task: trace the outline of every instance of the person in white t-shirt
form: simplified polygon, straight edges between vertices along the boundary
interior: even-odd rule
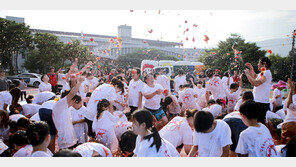
[[[115,106],[117,111],[123,111],[127,105],[126,106],[125,99],[125,90],[124,85],[122,81],[119,81],[117,85],[117,87],[122,91],[117,92],[116,95],[116,99],[114,101],[114,106]]]
[[[41,80],[43,82],[40,83],[38,91],[41,92],[47,91],[51,92],[52,90],[51,84],[47,81],[49,81],[49,76],[48,78],[47,74],[43,74],[45,75],[42,75]]]
[[[129,84],[128,91],[127,101],[129,108],[130,106],[131,111],[126,115],[128,116],[133,113],[136,109],[138,109],[142,108],[142,90],[144,86],[144,83],[139,79],[141,74],[141,70],[138,68],[134,68],[132,71],[132,79]]]
[[[77,83],[74,88],[71,89],[71,91],[67,90],[62,93],[61,98],[61,99],[56,102],[53,107],[52,112],[52,119],[57,130],[58,134],[58,144],[61,149],[67,148],[71,148],[77,144],[77,138],[73,126],[71,113],[69,109],[69,107],[73,106],[75,102],[74,96],[78,96],[76,94],[85,78],[81,76],[79,76],[77,80]]]
[[[235,152],[240,155],[238,156],[259,157],[278,157],[278,154],[275,148],[275,143],[274,145],[273,139],[267,127],[263,124],[257,121],[258,118],[260,114],[260,111],[259,104],[253,101],[247,101],[240,106],[240,111],[239,111],[241,114],[242,120],[248,127],[248,128],[241,132],[237,146]]]
[[[1,91],[0,94],[0,110],[6,110],[7,112],[7,107],[12,104],[12,95],[7,91]]]
[[[201,109],[197,103],[196,104],[196,99],[198,95],[197,94],[194,90],[191,85],[187,84],[184,85],[184,90],[180,91],[179,93],[179,97],[178,102],[182,104],[181,113],[183,113],[186,111],[184,110],[190,109],[188,110],[194,109],[201,110]]]
[[[181,117],[179,116],[175,117],[165,126],[159,131],[160,136],[168,141],[180,152],[183,147],[184,147],[185,153],[188,154],[192,146],[192,136],[193,132],[192,129],[194,128],[193,123],[193,115],[199,111],[195,109],[196,110],[186,110],[185,115],[185,117]]]
[[[227,89],[225,89],[226,96],[228,101],[227,104],[227,113],[229,113],[233,112],[235,106],[240,97],[242,84],[242,75],[240,75],[240,81],[239,85],[238,83],[232,83],[229,88],[229,79],[227,82],[227,87],[228,85]]]
[[[156,84],[157,84],[161,85],[164,89],[168,90],[169,94],[171,93],[170,84],[170,79],[165,75],[156,73],[155,75],[154,73],[155,83]]]
[[[134,157],[180,157],[180,155],[177,151],[175,147],[165,139],[161,138],[157,130],[153,125],[153,118],[152,114],[148,111],[144,109],[142,110],[138,110],[134,113],[132,115],[133,125],[133,132],[138,136],[136,140],[136,144],[134,152]]]
[[[53,156],[49,154],[47,150],[47,148],[50,142],[51,138],[49,133],[49,131],[50,133],[48,124],[42,121],[38,122],[35,122],[30,124],[27,129],[26,131],[27,137],[29,141],[33,147],[33,150],[31,154],[31,157],[49,157]]]
[[[272,85],[273,92],[273,96],[271,102],[273,104],[274,112],[278,111],[278,108],[280,108],[284,105],[282,105],[283,97],[282,90],[287,88],[286,83],[284,81],[280,80],[277,84]]]
[[[211,93],[213,96],[214,100],[221,99],[225,99],[226,97],[226,96],[223,85],[222,80],[218,77],[214,75],[214,71],[211,69],[207,69],[206,71],[206,75],[209,79],[206,83],[206,91]],[[207,101],[209,100],[207,97]]]
[[[254,101],[259,103],[260,109],[260,114],[258,119],[263,125],[265,122],[266,116],[266,112],[271,109],[270,108],[270,99],[269,99],[272,81],[272,75],[269,69],[271,66],[271,62],[269,58],[267,57],[263,57],[259,59],[258,66],[258,70],[262,72],[259,74],[255,74],[253,66],[249,63],[244,64],[249,68],[244,70],[245,74],[247,77],[250,83],[254,86],[253,91],[254,97]]]
[[[88,112],[85,106],[82,105],[82,100],[80,96],[75,96],[71,99],[75,100],[75,102],[72,107],[69,108],[69,109],[71,113],[73,126],[74,126],[75,133],[78,140],[78,144],[84,143],[87,142],[88,138],[87,136],[88,128],[87,124],[86,123],[84,117],[85,119],[85,114]]]
[[[163,101],[163,107],[167,109],[166,110],[168,115],[169,120],[173,119],[175,116],[179,116],[181,113],[181,109],[180,105],[176,96],[171,94],[171,95],[166,96]]]
[[[202,109],[203,111],[207,111],[211,113],[213,116],[215,118],[221,114],[222,112],[222,106],[218,104],[213,100],[209,100],[208,102],[208,106],[207,107]]]
[[[198,102],[206,92],[205,88],[202,87],[203,82],[202,81],[198,81],[196,85],[194,84],[193,83],[193,88],[195,91],[197,95],[196,101]]]
[[[145,97],[144,102],[145,102],[144,107],[146,109],[150,111],[152,115],[156,118],[157,122],[156,121],[155,126],[157,129],[161,129],[166,123],[167,125],[168,120],[165,113],[161,107],[160,103],[161,101],[161,95],[163,95],[164,90],[162,86],[154,83],[154,78],[152,74],[147,74],[144,78],[144,82],[145,80],[146,84],[143,88],[142,92],[144,97]]]
[[[31,103],[33,104],[23,104],[22,107],[23,109],[22,114],[27,117],[30,118],[37,113],[38,113],[39,109],[40,109],[41,105],[35,104]]]
[[[227,71],[225,72],[224,73],[222,79],[221,78],[223,85],[224,89],[226,90],[230,88],[229,85],[230,85],[234,82],[232,76],[231,78],[230,73],[231,72]],[[227,83],[229,79],[229,84],[227,84]]]
[[[11,137],[11,141],[16,151],[13,155],[13,157],[31,157],[32,152],[33,150],[33,146],[30,144],[29,143],[26,133],[26,131],[20,130],[16,131]],[[51,156],[53,156],[52,152],[47,148],[45,152]]]
[[[42,104],[50,99],[52,100],[54,99],[56,95],[52,92],[46,91],[42,92],[41,92],[34,96],[34,98],[32,102],[33,104],[37,104],[42,105]]]
[[[97,114],[94,119],[92,124],[92,128],[96,135],[96,140],[100,143],[104,145],[110,149],[112,153],[115,153],[117,151],[118,147],[118,142],[114,129],[114,124],[115,126],[117,120],[110,112],[112,106],[111,106],[109,101],[105,99],[103,99],[99,101],[97,107]]]
[[[281,128],[282,130],[281,139],[281,143],[287,143],[292,137],[296,135],[296,96],[295,83],[289,78],[287,83],[290,89],[290,91],[286,100],[286,104],[285,102],[284,108],[287,112],[287,114]]]
[[[88,142],[80,145],[75,148],[74,151],[79,153],[83,157],[112,157],[112,154],[109,148],[108,148],[102,144],[93,142]]]
[[[229,152],[230,146],[232,143],[231,136],[231,132],[230,128],[227,123],[221,120],[214,120],[214,119],[213,115],[209,112],[205,111],[200,111],[195,114],[194,119],[194,128],[195,130],[193,136],[193,145],[190,152],[188,156],[191,157],[195,156],[198,151],[198,157],[227,157],[229,156]]]
[[[178,75],[175,77],[174,82],[174,92],[177,94],[179,91],[179,86],[182,85],[186,84],[186,76],[184,75],[184,71],[181,69],[178,70]]]
[[[90,72],[89,71],[86,75],[86,78],[84,82],[82,83],[79,91],[81,96],[83,97],[81,98],[85,98],[86,94],[86,93],[91,92],[96,88],[99,83],[99,79],[93,76],[94,75]]]

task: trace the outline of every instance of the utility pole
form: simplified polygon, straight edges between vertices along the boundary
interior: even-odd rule
[[[291,53],[292,59],[291,72],[290,77],[292,81],[293,78],[293,73],[294,59],[294,48],[295,42],[296,30],[294,30],[292,37],[292,49]]]

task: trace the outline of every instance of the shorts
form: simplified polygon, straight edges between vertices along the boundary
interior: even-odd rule
[[[239,138],[241,132],[247,128],[247,127],[243,122],[241,119],[237,118],[226,118],[224,121],[228,124],[231,130],[231,135],[232,143],[234,143],[230,145],[230,150],[234,152],[235,152],[235,148],[236,149]]]
[[[281,141],[282,144],[285,144],[290,140],[296,135],[296,122],[287,122],[282,125]]]
[[[157,121],[161,120],[162,118],[166,116],[165,112],[161,109],[163,108],[161,108],[157,110],[148,109],[148,108],[145,107],[145,110],[146,108],[149,112],[150,111],[151,114],[156,117]]]

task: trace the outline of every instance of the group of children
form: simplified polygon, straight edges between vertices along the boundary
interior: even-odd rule
[[[12,95],[6,90],[1,90],[0,95],[0,155],[18,157],[136,157],[234,157],[238,156],[261,157],[296,156],[296,105],[295,84],[289,78],[288,83],[290,92],[283,104],[282,88],[287,88],[286,83],[282,81],[274,86],[274,94],[271,101],[266,99],[268,92],[268,98],[271,86],[270,60],[264,58],[259,60],[258,67],[261,71],[257,76],[251,64],[246,64],[247,68],[244,73],[249,81],[254,87],[253,92],[249,91],[242,92],[243,74],[239,75],[239,81],[235,83],[228,70],[221,79],[212,69],[205,70],[206,78],[205,88],[201,80],[194,82],[193,78],[186,78],[183,70],[179,70],[174,80],[173,90],[171,90],[170,81],[167,76],[161,73],[152,73],[146,74],[141,81],[141,69],[133,68],[130,82],[125,81],[125,75],[118,75],[111,78],[96,78],[87,68],[93,64],[89,62],[82,70],[77,69],[78,60],[71,66],[67,74],[62,75],[63,88],[60,95],[51,92],[47,75],[43,75],[38,94],[34,96],[30,95],[26,98],[26,104],[17,104],[12,106]]]

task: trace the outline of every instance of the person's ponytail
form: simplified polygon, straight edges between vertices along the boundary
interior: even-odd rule
[[[105,109],[106,108],[109,106],[110,106],[110,102],[108,100],[104,99],[103,99],[99,101],[97,105],[97,114],[96,118],[98,119],[99,118],[101,114]]]
[[[151,132],[153,133],[149,135],[144,137],[143,139],[147,139],[150,140],[153,136],[153,143],[149,146],[152,147],[155,145],[158,153],[159,150],[161,145],[161,138],[156,128],[157,127],[152,126]]]

